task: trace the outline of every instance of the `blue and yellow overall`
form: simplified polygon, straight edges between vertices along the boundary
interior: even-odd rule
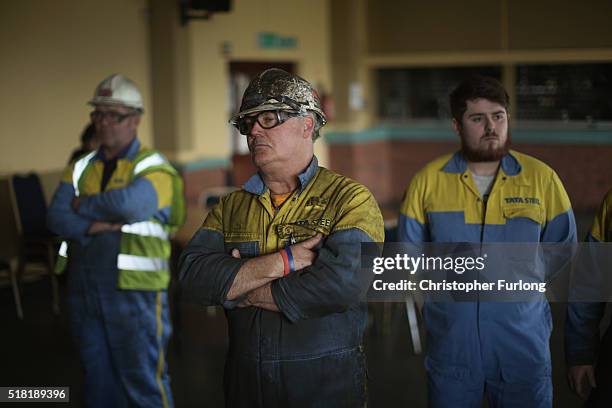
[[[242,189],[227,196],[212,210],[182,255],[180,273],[183,296],[204,305],[224,305],[228,321],[230,346],[225,369],[225,387],[226,405],[232,407],[356,407],[365,405],[365,358],[362,345],[367,316],[366,304],[359,297],[365,289],[360,281],[360,243],[365,242],[382,242],[384,238],[383,219],[377,204],[369,191],[363,186],[317,165],[314,157],[309,166],[299,177],[299,186],[277,211],[273,206],[269,190],[259,175],[253,176]],[[229,253],[236,247],[244,258],[274,253],[288,245],[314,237],[318,232],[323,234],[324,242],[313,265],[272,282],[272,296],[281,313],[267,311],[256,307],[236,308],[236,301],[228,302],[226,296],[239,269],[246,259],[235,259]]]
[[[101,151],[91,153],[77,160],[67,168],[49,209],[48,222],[50,229],[69,241],[60,248],[60,265],[68,268],[68,303],[72,329],[85,371],[85,398],[89,407],[120,407],[124,406],[173,407],[165,358],[165,352],[171,330],[166,291],[169,281],[170,234],[184,221],[183,187],[181,178],[165,158],[155,151],[143,148],[136,138],[115,160],[105,161]],[[95,220],[123,224],[120,231],[88,235],[89,227]],[[77,210],[73,210],[72,201],[75,196],[81,200]]]
[[[552,324],[549,305],[543,301],[528,302],[426,302],[424,309],[428,349],[426,359],[430,407],[480,407],[485,389],[491,406],[516,407],[550,407],[552,402],[551,366],[549,340]],[[483,200],[467,166],[467,162],[460,152],[436,159],[415,175],[406,193],[401,209],[398,230],[399,240],[407,242],[468,242],[574,242],[576,233],[574,216],[567,195],[556,173],[543,163],[529,156],[513,151],[504,156],[487,200]]]
[[[567,310],[566,331],[566,359],[569,366],[581,365],[596,365],[596,374],[597,388],[592,391],[587,406],[590,407],[608,407],[612,405],[612,325],[609,325],[603,336],[600,340],[600,323],[604,316],[606,304],[602,302],[596,302],[590,303],[583,302],[579,303],[570,303]],[[586,238],[586,242],[612,242],[612,190],[610,190],[604,198],[596,214],[592,227]],[[612,273],[608,265],[601,265],[603,270],[598,269],[597,273],[605,275]],[[602,280],[609,283],[609,278],[602,276]],[[606,284],[602,282],[603,287],[609,288]],[[609,292],[604,294],[609,296]]]

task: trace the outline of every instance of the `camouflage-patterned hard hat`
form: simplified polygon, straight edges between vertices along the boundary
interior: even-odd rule
[[[239,112],[230,118],[230,123],[236,124],[239,118],[254,113],[269,110],[279,110],[304,113],[309,110],[313,111],[318,115],[321,127],[328,121],[321,107],[319,96],[310,83],[298,76],[277,68],[271,68],[260,73],[249,85],[244,93]]]

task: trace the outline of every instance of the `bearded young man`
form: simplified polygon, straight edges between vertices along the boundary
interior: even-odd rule
[[[548,166],[535,158],[510,150],[509,97],[500,82],[492,78],[474,77],[460,84],[450,95],[453,128],[461,142],[461,150],[434,160],[417,173],[411,181],[402,203],[398,228],[399,240],[412,243],[429,242],[435,243],[546,242],[574,242],[576,234],[575,222],[569,199],[556,173]],[[433,407],[480,407],[485,394],[490,407],[552,407],[551,365],[549,339],[552,326],[549,304],[544,301],[522,302],[466,302],[426,302],[424,308],[428,350],[425,362],[428,375],[429,405]]]

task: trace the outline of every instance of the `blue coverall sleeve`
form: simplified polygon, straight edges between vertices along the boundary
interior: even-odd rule
[[[151,181],[144,177],[138,177],[127,186],[123,188],[114,189],[94,195],[81,198],[78,210],[78,214],[101,221],[127,223],[131,223],[148,220],[158,211],[158,197],[157,192]]]
[[[213,224],[219,228],[202,228],[196,233],[182,253],[179,262],[179,281],[183,300],[205,306],[212,305],[222,305],[226,308],[234,308],[244,297],[230,301],[226,300],[227,295],[240,268],[248,259],[238,259],[225,252],[224,236],[220,229],[220,218],[221,206],[217,205],[208,215],[205,224]]]
[[[575,302],[568,304],[565,329],[566,349],[566,360],[569,365],[595,364],[600,343],[600,324],[605,312],[605,302]],[[612,190],[609,190],[597,212],[591,229],[586,238],[587,242],[595,243],[600,242],[609,242],[611,238],[610,234],[612,223],[611,217],[612,201]],[[600,288],[600,280],[606,280],[602,278],[610,272],[606,269],[602,269],[600,263],[596,261],[586,269],[583,264],[577,269],[582,270],[588,269],[593,275],[587,277],[581,277],[579,280],[587,291],[593,286]],[[591,247],[587,247],[583,250],[590,251]],[[594,258],[588,257],[586,263]],[[594,293],[601,294],[597,288]],[[583,287],[573,289],[581,291]]]
[[[561,245],[544,245],[543,247],[545,254],[544,258],[545,262],[545,279],[548,283],[557,277],[562,271],[567,269],[571,264],[571,260],[575,255],[576,231],[576,224],[570,201],[561,181],[555,172],[550,168],[550,175],[548,178],[548,184],[544,192],[543,198],[546,217],[540,235],[540,242],[547,243],[557,243]]]
[[[366,233],[358,229],[352,229],[333,233],[326,239],[322,248],[318,251],[318,255],[314,264],[300,271],[290,274],[283,278],[275,280],[271,285],[273,299],[280,310],[290,321],[294,322],[304,319],[314,318],[345,311],[351,306],[358,303],[364,290],[364,276],[360,276],[361,242],[374,242]]]
[[[545,196],[547,219],[540,238],[541,242],[560,242],[573,243],[577,241],[575,219],[569,198],[559,178],[553,170]]]
[[[47,213],[47,225],[49,229],[60,236],[72,240],[76,240],[84,244],[88,240],[87,233],[93,220],[74,212],[72,208],[72,200],[74,196],[74,187],[69,183],[61,182],[58,187],[54,195]]]
[[[597,302],[590,303],[584,302],[575,302],[568,305],[565,329],[566,343],[566,360],[569,365],[591,365],[595,363],[597,353],[600,341],[600,322],[604,315],[605,309],[605,303]]]
[[[400,213],[398,219],[398,241],[415,243],[431,241],[427,224],[427,217],[424,207],[423,209],[424,192],[422,176],[418,173],[413,179],[404,195],[400,209]]]
[[[565,343],[566,361],[568,365],[591,365],[595,363],[600,341],[600,324],[605,312],[605,302],[573,302],[568,304],[565,325]],[[589,233],[586,240],[588,242],[597,242],[597,240]]]
[[[428,231],[426,225],[427,224],[422,224],[416,219],[404,214],[399,213],[398,222],[398,234],[398,242],[427,242],[429,239]]]
[[[343,312],[363,300],[362,296],[366,291],[370,275],[364,276],[361,267],[361,242],[384,242],[384,226],[383,219],[377,204],[370,192],[362,186],[356,184],[347,195],[353,197],[344,204],[343,211],[329,236],[325,239],[314,263],[308,267],[274,281],[271,286],[272,297],[279,309],[290,321],[294,322],[304,319],[320,317],[333,313]]]
[[[576,234],[576,228],[574,215],[571,208],[566,211],[556,216],[546,224],[542,232],[541,242],[543,242],[575,243],[577,241]]]

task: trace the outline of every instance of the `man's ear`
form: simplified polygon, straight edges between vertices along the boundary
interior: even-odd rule
[[[141,115],[139,114],[137,115],[135,115],[135,125],[138,126],[140,124],[141,120]]]
[[[305,116],[303,121],[304,125],[304,136],[305,138],[313,135],[314,131],[314,127],[315,123],[314,118],[310,115],[306,115],[308,116]]]
[[[453,129],[456,134],[456,135],[460,137],[462,128],[461,122],[460,124],[454,117],[452,120],[452,125]]]

